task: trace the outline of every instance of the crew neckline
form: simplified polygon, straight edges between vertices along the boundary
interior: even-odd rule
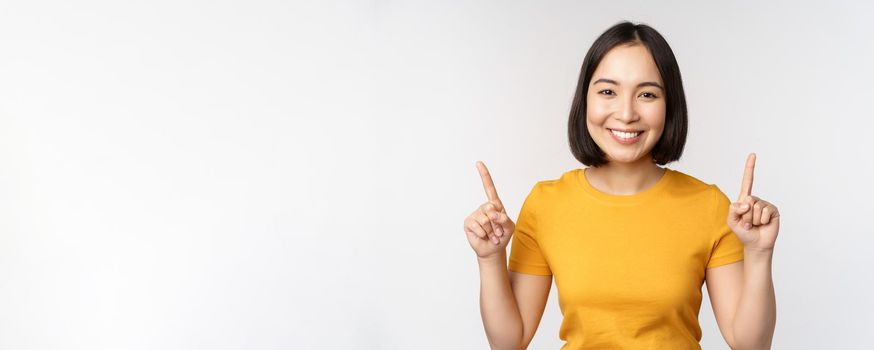
[[[675,175],[675,171],[665,167],[665,172],[655,184],[637,193],[628,195],[616,195],[603,192],[597,189],[591,185],[585,175],[586,168],[579,168],[576,173],[577,181],[584,192],[596,199],[607,203],[623,205],[632,205],[642,203],[656,196],[661,193]]]

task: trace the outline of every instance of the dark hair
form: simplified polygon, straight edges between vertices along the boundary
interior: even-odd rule
[[[568,122],[568,132],[570,147],[575,158],[584,164],[597,167],[608,162],[604,153],[594,141],[588,131],[586,121],[588,87],[594,71],[606,53],[615,47],[624,44],[643,44],[652,56],[664,83],[666,103],[665,125],[663,133],[652,150],[653,161],[660,165],[678,160],[684,148],[688,126],[686,102],[679,67],[672,51],[665,39],[654,29],[644,24],[634,24],[624,21],[609,28],[593,43],[584,59]]]

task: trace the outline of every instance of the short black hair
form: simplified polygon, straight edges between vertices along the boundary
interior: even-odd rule
[[[660,165],[679,160],[684,148],[688,125],[686,102],[678,63],[668,43],[656,30],[645,24],[634,24],[626,20],[609,28],[597,38],[590,48],[584,59],[568,122],[568,132],[570,148],[575,158],[586,165],[596,167],[608,163],[606,156],[594,141],[588,131],[586,121],[588,87],[594,71],[606,53],[616,46],[627,44],[643,44],[652,56],[664,83],[666,103],[665,125],[663,133],[652,149],[652,157],[654,162]]]

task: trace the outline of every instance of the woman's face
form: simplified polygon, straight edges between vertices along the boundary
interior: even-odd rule
[[[632,163],[643,158],[651,160],[651,150],[658,141],[663,132],[666,109],[663,84],[659,71],[648,49],[641,44],[634,45],[621,45],[613,48],[604,56],[594,72],[588,89],[587,100],[587,129],[594,141],[606,155],[608,162]]]

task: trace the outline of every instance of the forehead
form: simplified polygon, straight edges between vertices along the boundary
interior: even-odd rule
[[[600,78],[606,78],[622,82],[634,83],[646,81],[654,81],[662,83],[660,74],[652,56],[648,49],[644,45],[638,44],[632,45],[620,45],[613,48],[607,52],[598,65],[594,72],[592,82]]]

